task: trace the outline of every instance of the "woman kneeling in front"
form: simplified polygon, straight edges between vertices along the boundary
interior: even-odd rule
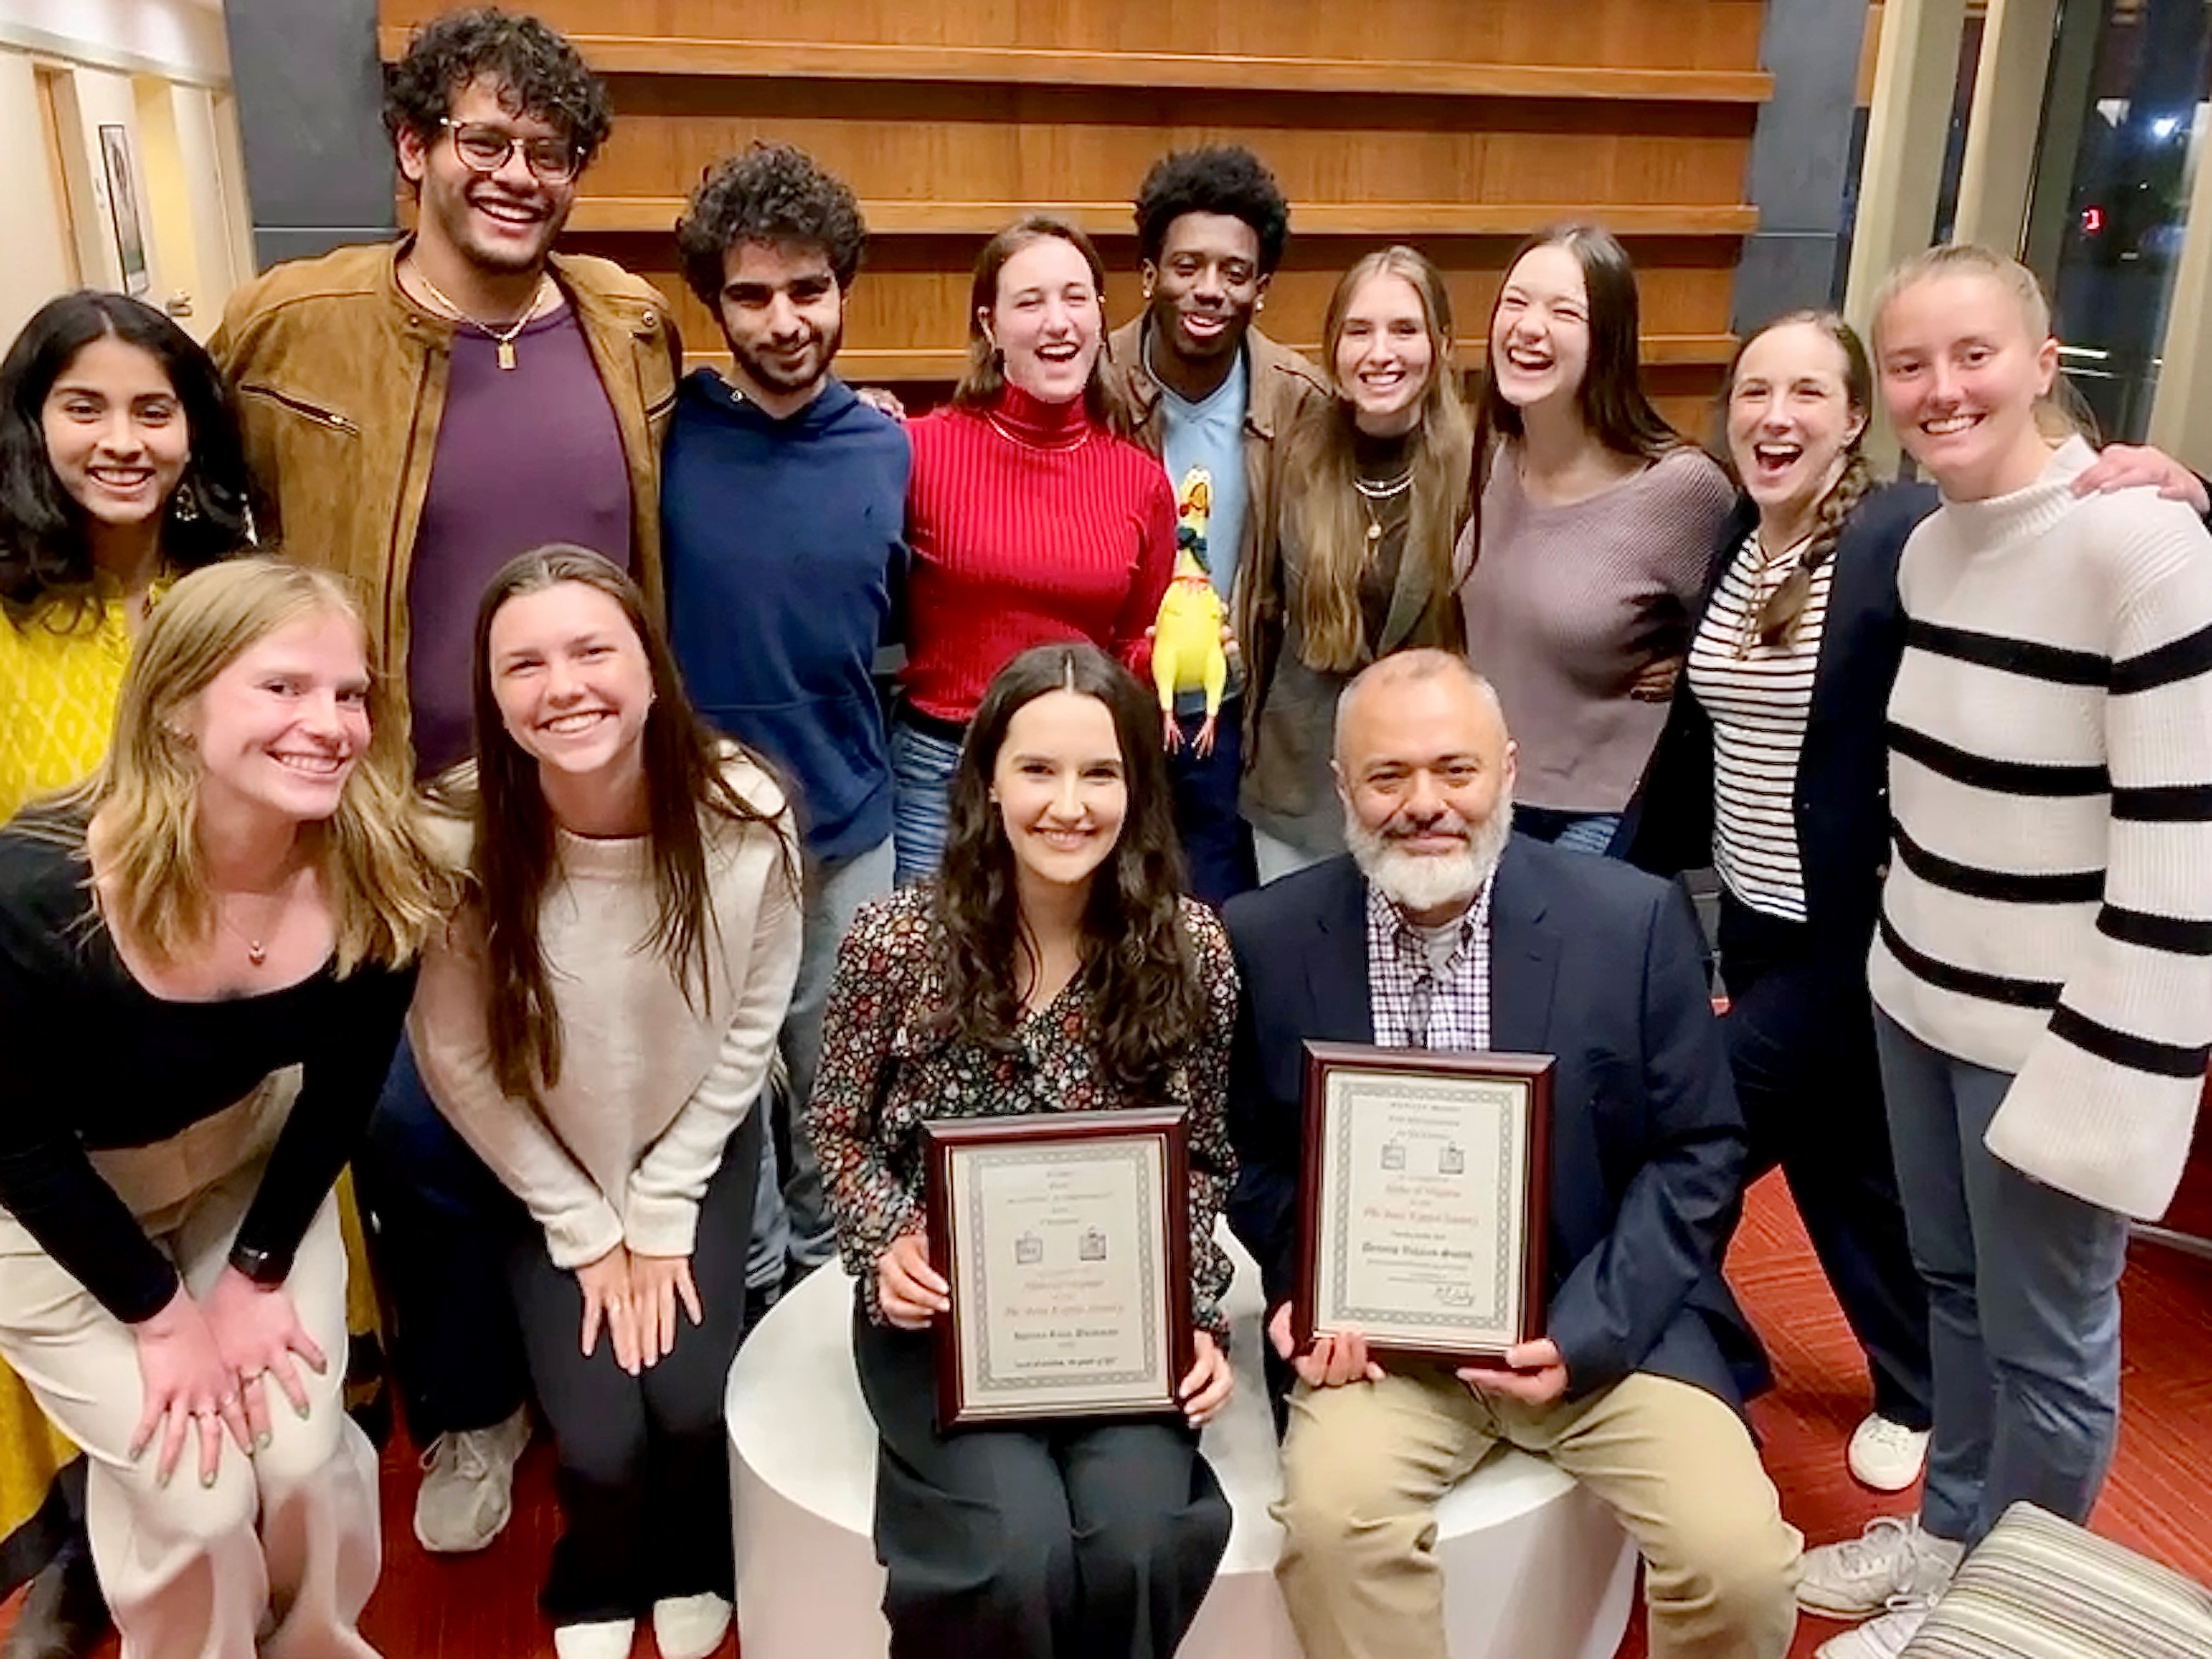
[[[479,606],[472,672],[479,769],[441,786],[472,809],[471,896],[453,927],[429,949],[410,1032],[433,1099],[517,1198],[507,1267],[537,1395],[553,1431],[564,1526],[542,1595],[561,1659],[627,1659],[637,1614],[649,1606],[661,1659],[703,1659],[722,1643],[734,1594],[727,1457],[720,1426],[723,1384],[742,1333],[744,1265],[762,1139],[758,1099],[798,969],[800,928],[797,854],[788,806],[762,765],[708,731],[686,702],[670,652],[635,584],[599,554],[556,545],[520,556],[495,576]]]
[[[248,558],[185,576],[155,611],[125,675],[109,755],[88,784],[0,831],[0,1348],[56,1424],[90,1455],[88,1515],[94,1559],[129,1659],[234,1659],[246,1654],[374,1659],[355,1624],[377,1577],[380,1548],[374,1452],[343,1410],[346,1268],[332,1188],[374,1104],[414,981],[413,957],[445,897],[412,796],[404,737],[368,668],[362,622],[337,581],[296,566]]]
[[[1218,1411],[1232,1388],[1220,1302],[1231,1274],[1212,1230],[1233,1171],[1224,1103],[1237,987],[1225,933],[1210,910],[1178,896],[1182,884],[1155,708],[1136,679],[1093,646],[1054,644],[1024,652],[993,680],[968,731],[951,785],[950,835],[939,875],[864,908],[840,952],[810,1118],[846,1262],[859,1279],[854,1334],[861,1387],[881,1435],[874,1529],[895,1659],[989,1654],[993,1659],[1168,1659],[1191,1624],[1226,1545],[1231,1510],[1198,1447],[1198,1426]],[[949,1312],[948,1284],[930,1263],[922,1224],[924,1119],[1158,1107],[1185,1109],[1189,1146],[1188,1218],[1197,1362],[1179,1389],[1186,1421],[1006,1426],[939,1434],[933,1422],[933,1320]]]

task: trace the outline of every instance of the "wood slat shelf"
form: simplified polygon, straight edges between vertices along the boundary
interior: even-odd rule
[[[959,349],[852,347],[841,351],[836,360],[839,374],[853,385],[892,382],[946,382],[956,380],[965,368],[965,353]],[[1718,366],[1725,364],[1736,343],[1733,334],[1646,336],[1641,344],[1644,366]],[[705,367],[725,369],[732,362],[727,352],[686,351],[686,369]],[[1306,343],[1295,348],[1310,358],[1319,356],[1318,344]]]
[[[744,79],[829,79],[1486,98],[1600,99],[1635,101],[1760,103],[1771,97],[1772,78],[1764,72],[1066,50],[1017,46],[968,46],[577,33],[568,37],[593,67],[604,73]],[[389,60],[405,50],[407,29],[382,28],[380,46]]]
[[[1533,204],[1418,202],[1414,203],[1299,204],[1293,208],[1292,228],[1298,236],[1323,235],[1389,239],[1425,236],[1523,236],[1549,223],[1581,216],[1596,219],[1619,236],[1743,235],[1757,228],[1758,210],[1749,205],[1679,205],[1624,204],[1598,207]],[[870,234],[884,236],[948,235],[988,237],[1019,216],[1034,211],[1058,213],[1094,236],[1134,236],[1130,205],[1127,202],[1039,203],[888,200],[861,203]],[[685,206],[682,198],[579,198],[568,227],[577,232],[667,234]]]

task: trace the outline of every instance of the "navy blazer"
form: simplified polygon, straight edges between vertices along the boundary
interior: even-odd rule
[[[1492,1048],[1555,1054],[1547,1332],[1566,1359],[1571,1395],[1583,1395],[1640,1370],[1692,1382],[1735,1403],[1767,1381],[1758,1346],[1719,1273],[1726,1226],[1740,1198],[1745,1136],[1718,1024],[1710,1004],[1702,934],[1680,889],[1620,864],[1513,836],[1494,879],[1490,912]],[[1294,1293],[1303,1114],[1304,1040],[1373,1042],[1364,878],[1347,855],[1311,867],[1231,901],[1224,911],[1243,984],[1229,1102],[1229,1125],[1241,1170],[1227,1212],[1232,1228],[1261,1265],[1270,1310]]]
[[[1890,841],[1885,727],[1887,706],[1904,649],[1905,625],[1898,592],[1898,570],[1909,534],[1939,503],[1932,485],[1887,485],[1863,496],[1847,520],[1832,554],[1833,570],[1793,804],[1808,902],[1807,923],[1844,949],[1864,949],[1875,929]],[[1711,721],[1684,672],[1677,685],[1667,724],[1615,843],[1639,867],[1668,876],[1711,864],[1715,816],[1714,751]],[[1692,638],[1729,563],[1757,522],[1756,508],[1746,497],[1727,526],[1692,624]]]

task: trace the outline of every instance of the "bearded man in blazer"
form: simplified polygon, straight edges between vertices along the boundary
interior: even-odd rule
[[[1653,1659],[1783,1659],[1791,1638],[1799,1534],[1785,1523],[1740,1410],[1746,1384],[1762,1379],[1756,1346],[1719,1273],[1721,1228],[1739,1193],[1744,1132],[1707,986],[1703,939],[1680,890],[1620,864],[1510,834],[1514,750],[1494,691],[1458,656],[1425,649],[1383,658],[1348,686],[1338,708],[1334,763],[1351,853],[1233,900],[1224,911],[1243,986],[1229,1109],[1242,1172],[1228,1214],[1263,1271],[1272,1357],[1290,1362],[1280,1583],[1310,1659],[1445,1659],[1441,1577],[1433,1553],[1435,1501],[1500,1443],[1548,1457],[1610,1504],[1644,1554]],[[1554,1054],[1546,1330],[1495,1368],[1373,1362],[1357,1333],[1342,1333],[1292,1353],[1289,1303],[1294,1289],[1305,1040]]]

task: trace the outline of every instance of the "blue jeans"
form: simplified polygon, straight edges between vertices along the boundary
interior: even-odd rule
[[[1185,741],[1168,759],[1175,819],[1186,858],[1189,890],[1194,896],[1217,909],[1235,896],[1258,884],[1251,832],[1240,816],[1238,806],[1242,766],[1242,697],[1230,697],[1218,713],[1213,747],[1200,757],[1193,746],[1204,715],[1182,714],[1176,722]]]
[[[1523,834],[1567,849],[1604,854],[1607,854],[1621,820],[1621,814],[1577,812],[1516,805],[1514,812],[1514,827]]]
[[[803,927],[802,955],[793,996],[779,1038],[788,1084],[772,1102],[774,1134],[763,1143],[745,1279],[749,1288],[776,1285],[783,1279],[787,1261],[803,1273],[828,1261],[836,1252],[834,1231],[805,1117],[821,1054],[824,1008],[839,948],[862,903],[892,890],[892,844],[887,840],[843,860],[823,864],[810,872]],[[787,1152],[788,1163],[779,1174],[778,1148]]]
[[[889,728],[889,750],[893,775],[894,843],[896,850],[895,881],[901,886],[935,873],[940,863],[947,834],[950,787],[960,753],[960,743],[895,716]]]
[[[1877,1009],[1876,1036],[1911,1252],[1929,1292],[1935,1418],[1920,1516],[1924,1528],[1940,1538],[1976,1544],[2010,1503],[2025,1498],[2075,1522],[2086,1522],[2110,1463],[2117,1433],[2119,1396],[2119,1281],[2129,1238],[2125,1218],[2039,1183],[1996,1158],[1984,1146],[1985,1133],[2014,1079],[1936,1050]]]

